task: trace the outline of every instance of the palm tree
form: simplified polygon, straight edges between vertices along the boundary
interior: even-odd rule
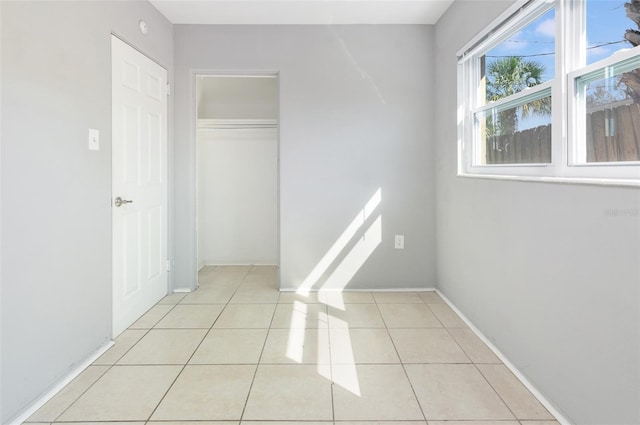
[[[524,59],[518,56],[511,56],[498,59],[488,64],[486,71],[486,101],[495,101],[522,91],[526,88],[533,87],[543,82],[544,66],[538,62]],[[498,122],[493,125],[494,134],[511,134],[518,130],[518,114],[516,109],[509,109],[498,114]],[[519,106],[521,118],[525,118],[531,114],[546,115],[550,114],[550,98],[545,98]]]

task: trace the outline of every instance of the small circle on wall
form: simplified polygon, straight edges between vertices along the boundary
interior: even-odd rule
[[[139,23],[139,28],[142,34],[146,35],[148,32],[148,28],[147,24],[144,20],[140,20]]]

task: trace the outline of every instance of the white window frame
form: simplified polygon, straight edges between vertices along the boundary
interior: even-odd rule
[[[613,185],[640,186],[640,161],[585,163],[583,152],[585,143],[577,143],[586,138],[584,107],[577,100],[576,82],[578,78],[631,58],[640,57],[640,46],[620,52],[585,67],[586,45],[586,27],[583,1],[519,0],[458,52],[458,176],[524,180],[569,182]],[[556,42],[555,79],[546,82],[495,102],[484,104],[479,87],[479,59],[491,49],[548,11],[555,7]],[[551,94],[552,120],[551,162],[547,164],[479,164],[480,136],[475,120],[476,114],[495,108],[523,104],[543,91]]]

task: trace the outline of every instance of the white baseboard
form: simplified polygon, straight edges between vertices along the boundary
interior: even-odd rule
[[[516,377],[533,395],[557,420],[562,425],[576,425],[568,419],[561,413],[554,406],[517,368],[489,339],[485,337],[483,333],[445,296],[437,289],[434,290],[467,325],[493,352]]]
[[[209,261],[205,260],[199,267],[200,271],[203,267],[228,266],[271,266],[278,267],[278,264],[270,261],[263,261],[265,262],[260,261],[256,262],[257,261],[230,261],[226,262],[222,261]]]
[[[91,355],[83,362],[73,369],[62,379],[58,382],[46,393],[32,403],[23,411],[12,419],[8,421],[6,425],[20,425],[57,394],[61,390],[94,362],[110,348],[114,345],[114,341],[109,341]]]
[[[391,289],[371,288],[353,288],[355,289],[347,288],[348,289],[330,288],[324,289],[322,288],[318,289],[314,288],[304,292],[432,292],[437,291],[436,288],[430,287],[424,287],[420,288],[395,288]],[[296,292],[300,289],[292,288],[280,288],[279,291],[282,292]]]
[[[189,293],[193,291],[193,289],[189,288],[174,288],[172,291],[172,293]]]

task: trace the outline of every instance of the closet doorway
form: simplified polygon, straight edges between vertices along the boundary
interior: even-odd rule
[[[197,121],[196,139],[197,151],[197,205],[198,269],[208,266],[233,265],[279,265],[279,204],[278,81],[278,75],[196,75]]]

